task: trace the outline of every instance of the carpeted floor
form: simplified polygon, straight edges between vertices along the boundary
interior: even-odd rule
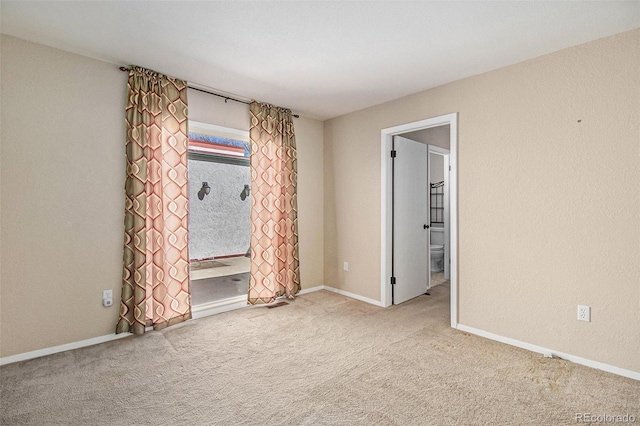
[[[444,271],[439,271],[441,272],[432,272],[431,275],[431,287],[433,287],[437,285],[441,285],[450,281],[444,278]]]
[[[545,359],[540,355],[451,329],[448,325],[448,283],[431,289],[431,296],[421,296],[402,305],[384,309],[324,291],[309,293],[277,309],[249,308],[191,321],[157,332],[0,367],[1,425],[400,425],[574,425],[576,413],[635,415],[640,423],[640,382],[557,359]]]

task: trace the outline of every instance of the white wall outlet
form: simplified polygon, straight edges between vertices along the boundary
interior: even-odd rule
[[[590,321],[590,306],[582,305],[578,305],[577,310],[577,319],[581,321],[591,322]]]
[[[111,307],[113,304],[113,294],[112,290],[103,290],[103,306],[106,307]]]
[[[348,262],[344,262],[343,265],[343,269],[344,271],[348,271],[349,270],[349,266]]]

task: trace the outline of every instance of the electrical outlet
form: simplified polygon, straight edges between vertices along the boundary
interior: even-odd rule
[[[344,262],[343,265],[343,269],[344,271],[348,271],[349,270],[349,266],[348,262]]]
[[[590,307],[588,306],[582,305],[578,305],[577,310],[577,319],[581,321],[590,322]]]
[[[103,297],[102,302],[104,307],[111,307],[113,304],[113,294],[112,290],[103,290]]]

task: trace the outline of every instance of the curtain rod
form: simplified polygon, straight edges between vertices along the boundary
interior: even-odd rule
[[[189,85],[188,86],[187,84],[188,88],[205,93],[215,96],[220,97],[225,99],[225,103],[230,100],[248,105],[250,105],[250,102],[245,101],[224,95],[205,90]],[[129,68],[122,66],[118,68],[124,72],[129,72],[130,70]],[[299,118],[299,115],[295,114],[292,113],[291,115],[296,118]]]

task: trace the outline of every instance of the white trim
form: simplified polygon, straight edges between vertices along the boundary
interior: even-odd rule
[[[122,333],[120,334],[112,334],[47,348],[0,358],[0,366],[22,361],[33,359],[57,353],[94,345],[120,339],[126,337],[134,335],[130,333]],[[246,295],[220,301],[199,305],[192,308],[192,319],[196,319],[241,308],[248,307]],[[301,295],[325,289],[324,285],[301,290],[297,295]],[[153,327],[146,327],[145,331],[153,331]]]
[[[450,154],[450,151],[444,148],[438,146],[429,144],[429,152],[432,152],[439,155],[445,156]]]
[[[317,291],[319,291],[325,289],[325,286],[323,285],[319,286],[313,287],[306,289],[301,289],[299,293],[296,295],[302,295]]]
[[[449,229],[450,249],[449,253],[450,261],[450,279],[451,327],[456,328],[458,323],[458,203],[458,196],[457,167],[458,163],[457,159],[458,143],[458,114],[451,114],[450,129],[450,145],[449,164],[450,168],[449,177]]]
[[[548,356],[555,356],[559,358],[589,367],[597,369],[621,376],[636,380],[640,380],[640,372],[636,372],[596,361],[591,360],[577,356],[549,349],[492,333],[464,325],[458,324],[458,330],[496,341]]]
[[[451,260],[450,218],[450,171],[449,173],[450,159],[449,154],[443,156],[445,161],[444,182],[444,211],[443,209],[444,217],[445,227],[444,238],[445,248],[444,263],[445,261],[444,270],[444,278],[450,281],[451,275]]]
[[[381,307],[384,307],[381,302],[373,299],[362,296],[342,290],[327,286],[324,286],[324,290],[345,296],[354,299],[370,304]]]
[[[429,145],[429,154],[434,153],[435,155],[439,155],[443,157],[445,162],[444,177],[444,193],[443,200],[444,208],[443,212],[444,226],[444,241],[445,245],[444,266],[444,278],[450,280],[450,274],[451,268],[450,259],[451,255],[450,248],[450,207],[449,209],[450,203],[449,199],[450,197],[450,173],[449,169],[450,163],[450,151],[446,149],[433,145]],[[431,230],[438,229],[438,227],[431,226]]]
[[[122,333],[120,334],[113,334],[101,336],[84,340],[61,345],[37,350],[0,358],[0,365],[4,365],[13,363],[37,358],[57,353],[90,346],[115,340],[134,335],[130,333]]]
[[[427,261],[426,259],[427,267],[427,293],[431,288],[432,275],[431,264],[431,195],[431,171],[432,163],[431,165],[430,145],[426,143],[427,152],[426,189],[427,208],[426,213],[425,224],[429,224],[430,228],[427,232],[427,238],[426,253]]]
[[[213,132],[222,133],[228,135],[233,135],[245,138],[248,142],[249,138],[249,131],[220,126],[207,123],[200,122],[188,120],[189,127],[193,127],[196,129],[208,130]]]
[[[449,183],[450,233],[450,257],[451,261],[450,270],[451,327],[456,328],[458,315],[457,308],[458,291],[457,282],[457,175],[458,113],[451,113],[440,116],[388,128],[381,130],[381,297],[380,306],[386,307],[391,305],[391,287],[390,283],[391,269],[391,163],[390,153],[392,144],[392,136],[400,134],[450,124],[450,137],[449,158],[451,170]]]
[[[380,262],[381,268],[381,306],[388,307],[391,305],[391,285],[388,283],[391,276],[391,259],[390,255],[392,222],[391,224],[391,209],[388,207],[391,202],[392,184],[391,186],[392,161],[390,154],[393,144],[392,134],[386,133],[383,129],[382,133],[381,154],[381,258]]]
[[[235,157],[245,158],[244,151],[240,152],[235,152],[228,150],[212,148],[194,147],[192,146],[189,152],[213,155],[221,155]]]
[[[236,297],[199,305],[192,308],[192,319],[197,319],[220,313],[252,306],[247,304],[247,296],[244,295]],[[325,289],[325,286],[318,286],[306,289],[301,289],[297,296]],[[263,305],[255,305],[258,306],[265,306]]]
[[[231,298],[199,305],[192,307],[192,319],[197,319],[220,313],[242,308],[247,306],[247,295],[243,295]]]

